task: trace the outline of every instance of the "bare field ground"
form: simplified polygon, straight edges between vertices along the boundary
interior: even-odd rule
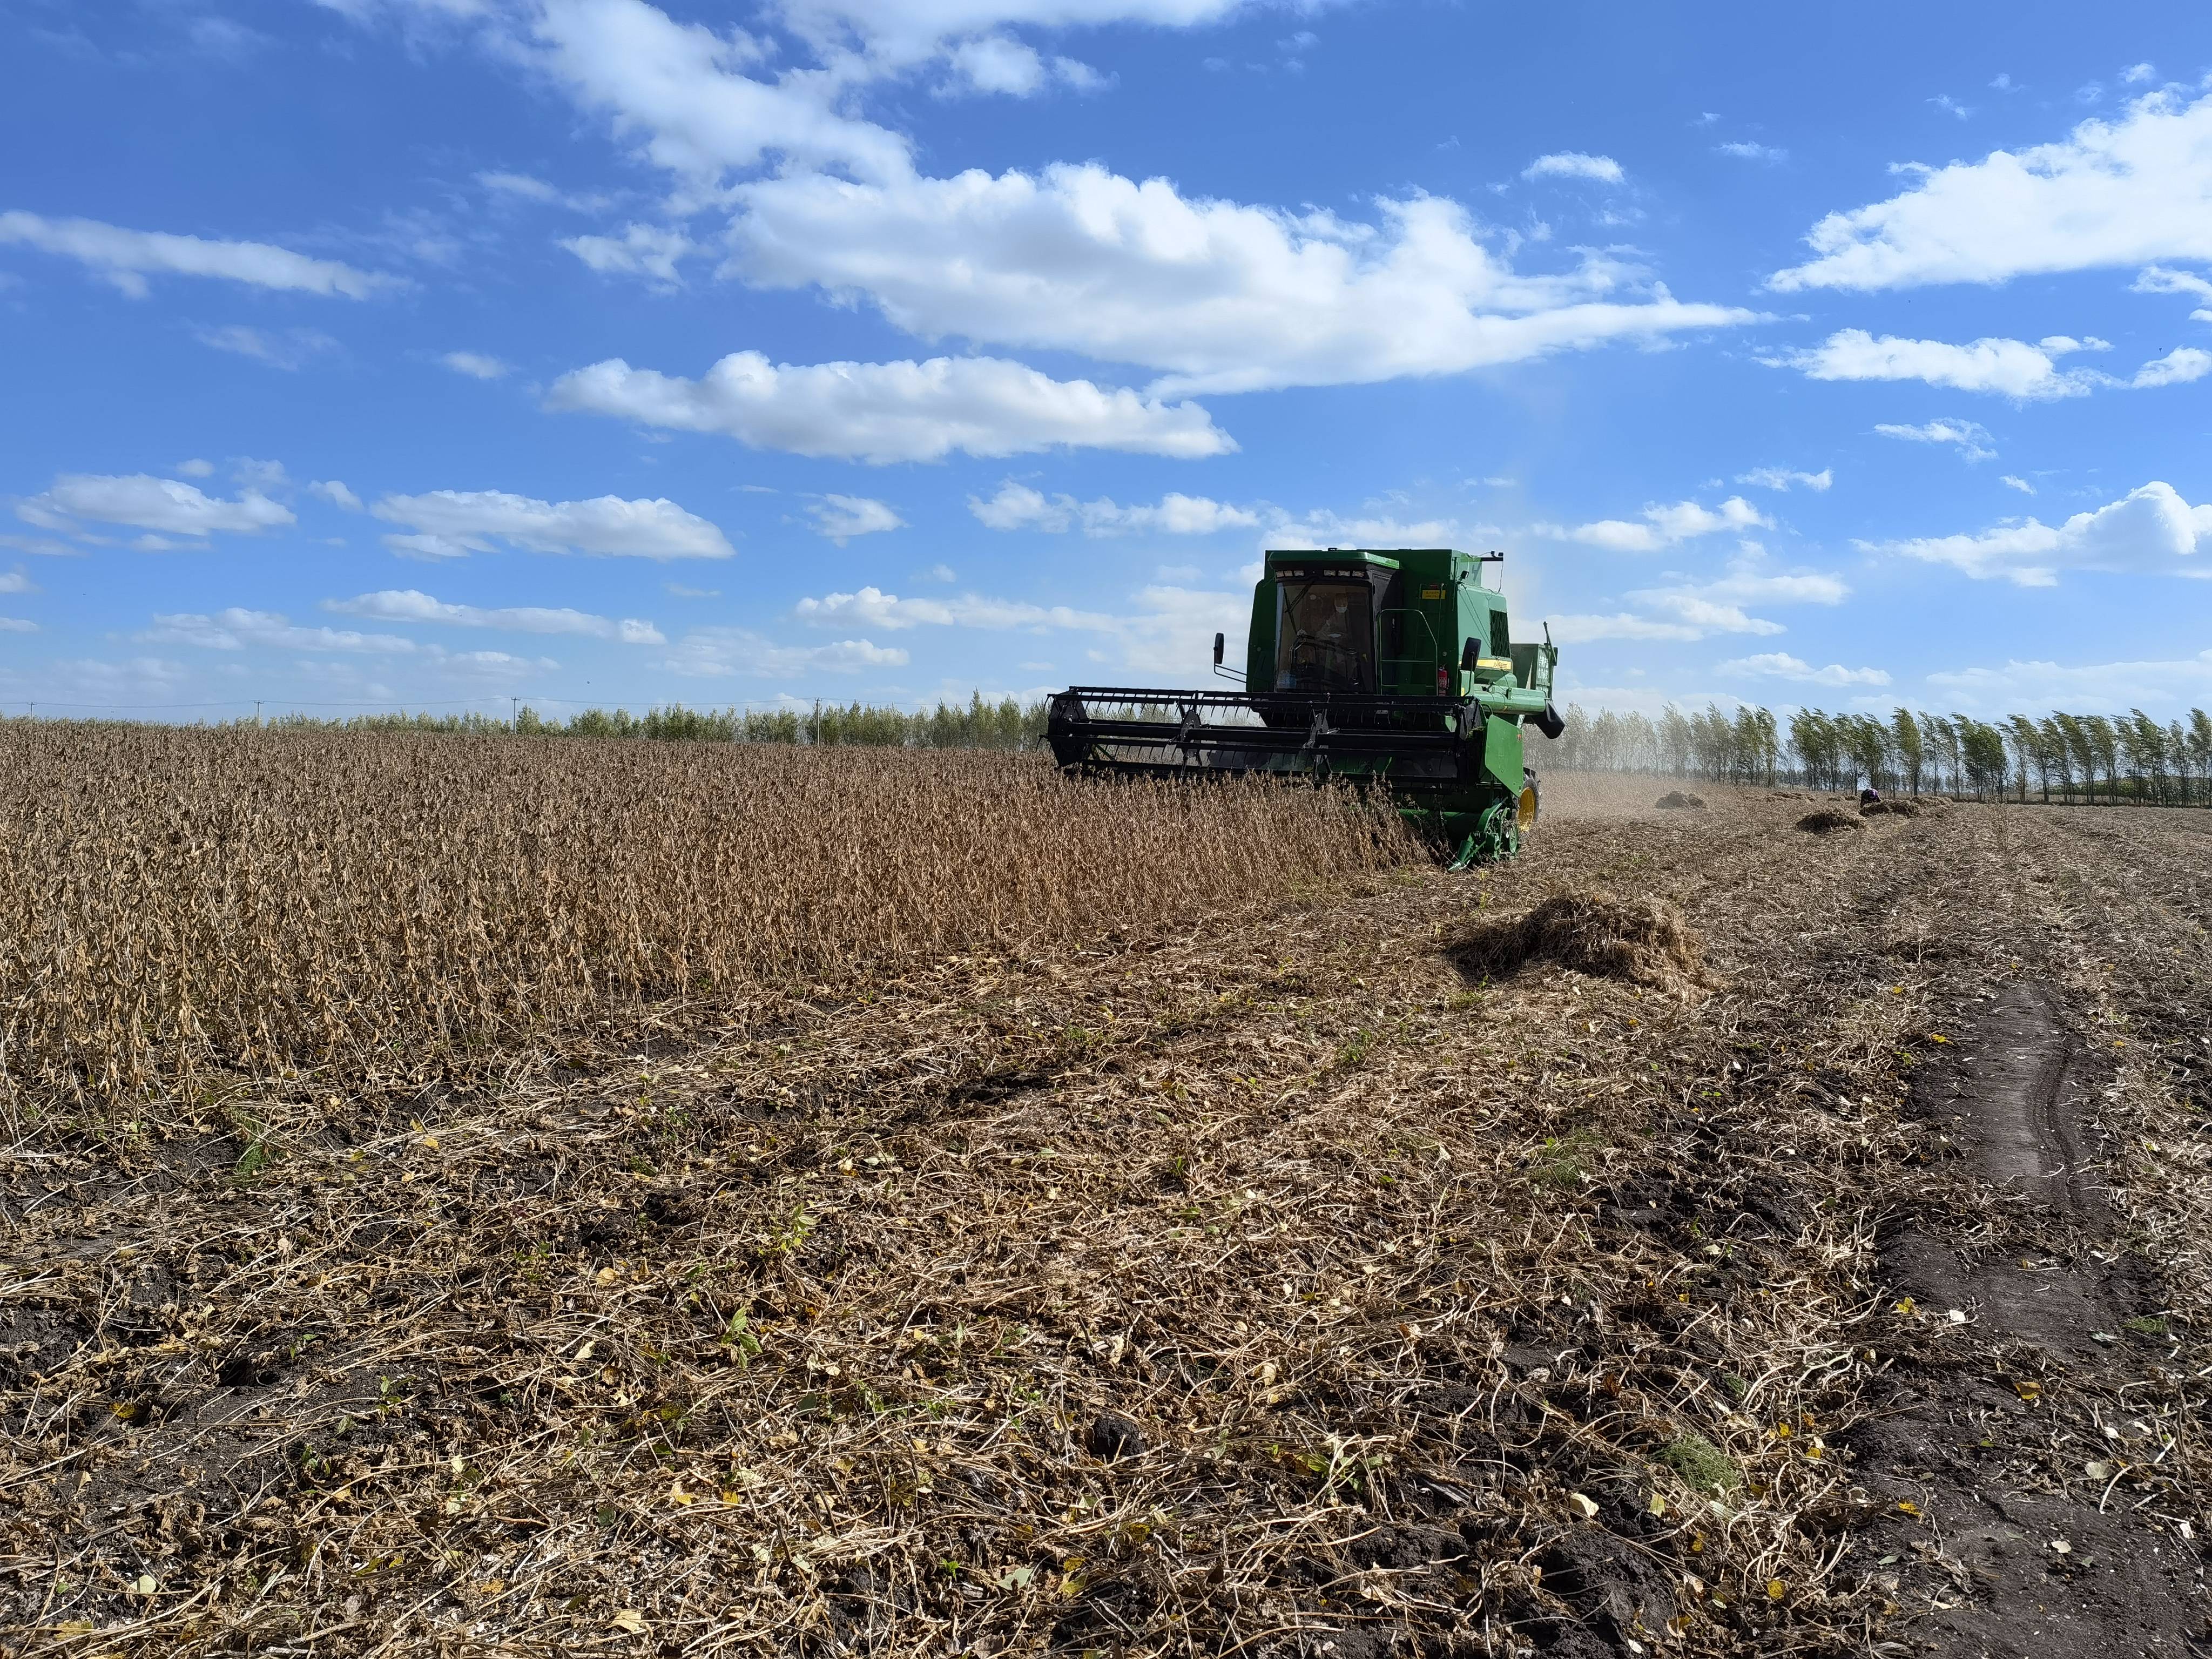
[[[1700,787],[1705,809],[1656,809],[1664,780],[1547,777],[1545,824],[1516,864],[1457,876],[1419,865],[1301,880],[1272,908],[1124,917],[1034,945],[905,958],[861,992],[763,988],[622,1062],[518,1059],[498,1080],[331,1114],[293,1088],[159,1144],[83,1129],[24,1133],[9,1155],[0,1326],[0,1644],[13,1654],[2183,1654],[2204,1650],[2205,1436],[2212,814],[1956,805],[1818,836],[1793,826],[1829,800]],[[1595,895],[1680,939],[1569,967],[1513,954],[1588,942]]]

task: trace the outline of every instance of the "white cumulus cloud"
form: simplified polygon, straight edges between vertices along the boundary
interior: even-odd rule
[[[856,625],[896,631],[918,626],[957,626],[991,629],[1070,629],[1109,631],[1115,620],[1105,613],[969,595],[951,599],[903,598],[869,585],[852,592],[833,592],[820,599],[806,598],[799,601],[794,612],[803,620],[823,625]]]
[[[1227,453],[1236,447],[1197,404],[1170,403],[1085,380],[1057,381],[1026,366],[1002,359],[939,357],[922,362],[777,365],[756,350],[726,356],[696,381],[610,360],[565,374],[548,391],[549,407],[620,416],[653,426],[728,435],[756,447],[876,463],[938,459],[955,451],[996,458],[1059,446],[1104,448],[1192,459]]]
[[[1056,30],[1127,23],[1164,27],[1189,27],[1224,20],[1242,9],[1245,0],[786,0],[780,11],[802,35],[823,47],[834,48],[855,40],[874,63],[891,69],[925,60],[940,50],[945,41],[989,34],[1012,26]]]
[[[254,533],[295,523],[291,509],[249,488],[234,499],[210,497],[192,484],[143,475],[63,475],[45,492],[16,503],[18,517],[48,529],[74,529],[71,520],[82,520],[199,538],[216,532]]]
[[[963,41],[951,47],[945,56],[950,78],[939,89],[940,95],[966,93],[1031,97],[1056,83],[1080,91],[1098,90],[1107,80],[1085,64],[1064,57],[1045,58],[1034,48],[1011,36],[995,33]]]
[[[1762,653],[1720,664],[1718,672],[1771,678],[1827,687],[1885,686],[1892,682],[1887,672],[1875,667],[1850,668],[1838,663],[1818,668],[1786,653]]]
[[[1771,527],[1771,521],[1741,497],[1729,497],[1714,509],[1690,501],[1644,507],[1642,523],[1616,520],[1604,520],[1571,526],[1545,522],[1529,526],[1533,534],[1614,551],[1631,552],[1656,551],[1693,538],[1723,531]]]
[[[2174,349],[2166,356],[2144,364],[2128,382],[2137,388],[2191,383],[2212,372],[2212,353],[2200,349],[2185,347]]]
[[[892,630],[919,627],[952,627],[1034,633],[1071,631],[1097,635],[1102,646],[1117,647],[1121,665],[1149,673],[1194,672],[1204,660],[1213,631],[1239,636],[1249,622],[1249,595],[1158,584],[1139,589],[1129,612],[1104,612],[969,594],[945,599],[902,597],[872,586],[801,600],[794,609],[799,618],[818,625],[859,626]]]
[[[2132,291],[2145,293],[2184,294],[2203,301],[2212,301],[2212,281],[2192,273],[2152,264],[2141,271],[2132,286]],[[2212,308],[2200,308],[2191,313],[2191,320],[2212,321]]]
[[[393,277],[359,270],[339,262],[312,258],[270,244],[133,230],[86,219],[52,220],[24,211],[0,212],[0,244],[16,244],[79,261],[131,298],[146,297],[149,275],[181,275],[230,280],[260,288],[361,299],[402,284]]]
[[[737,676],[767,677],[816,672],[851,672],[873,668],[905,666],[910,657],[904,648],[878,646],[867,639],[848,639],[817,647],[792,647],[776,643],[747,629],[709,627],[688,633],[672,650],[663,665],[672,672],[692,678],[716,678]]]
[[[510,366],[495,356],[469,350],[455,350],[445,354],[440,360],[444,366],[455,372],[477,380],[490,380],[501,378],[510,372]]]
[[[2137,708],[2179,709],[2212,698],[2212,649],[2181,659],[2093,662],[2011,659],[2000,668],[1978,667],[1929,673],[1929,684],[1944,688],[1954,705],[1978,714],[2002,716],[2023,708],[2057,707],[2087,714],[2120,714]]]
[[[851,113],[859,88],[936,60],[1013,93],[1029,87],[1048,67],[1015,31],[1126,21],[1177,27],[1233,10],[1231,0],[1068,0],[1063,4],[830,5],[790,0],[758,32],[676,21],[644,0],[478,0],[468,12],[500,56],[532,64],[650,162],[676,176],[676,210],[730,212],[726,272],[762,288],[818,288],[841,302],[864,298],[916,337],[1071,352],[1158,372],[1157,395],[1443,375],[1622,341],[1647,345],[1755,319],[1742,307],[1680,301],[1615,252],[1583,252],[1569,269],[1545,275],[1516,269],[1511,240],[1448,198],[1417,194],[1377,202],[1366,220],[1188,195],[1165,178],[1137,180],[1088,163],[935,179],[918,173],[907,137]],[[625,240],[598,238],[576,251],[611,264],[645,256]],[[812,66],[783,59],[785,33],[807,43]],[[1079,86],[1089,72],[1054,59],[1049,73]],[[411,0],[450,16],[455,0]],[[362,15],[374,0],[336,0]]]
[[[1823,217],[1806,237],[1815,258],[1771,276],[1769,286],[1785,291],[1821,287],[1869,291],[1947,283],[1996,283],[2016,276],[2170,260],[2212,260],[2212,95],[2189,102],[2163,92],[2140,98],[2116,118],[2085,120],[2066,139],[2018,151],[1996,150],[1979,161],[1906,168],[1915,182],[1889,200]]]
[[[665,638],[649,622],[629,618],[615,619],[570,609],[523,606],[488,608],[445,602],[416,590],[387,590],[345,599],[324,601],[323,608],[331,612],[387,622],[430,623],[546,635],[569,635],[642,645],[663,645]]]
[[[1958,419],[1941,418],[1917,424],[1881,422],[1873,428],[1878,434],[1899,441],[1957,446],[1963,458],[1972,463],[1996,457],[1990,433],[1977,422]]]
[[[1662,620],[1627,612],[1608,613],[1571,613],[1550,616],[1545,622],[1554,641],[1565,646],[1614,640],[1689,642],[1705,637],[1703,629],[1682,623]]]
[[[2112,378],[2087,370],[2060,371],[2055,360],[2078,352],[2106,349],[2104,342],[2054,335],[2034,343],[2008,338],[1986,337],[1965,344],[1886,336],[1878,337],[1862,329],[1845,329],[1834,334],[1816,348],[1780,352],[1762,360],[1774,365],[1795,368],[1810,378],[1823,380],[1915,380],[1968,392],[1996,393],[2023,400],[2056,398],[2085,394],[2101,384],[2117,384]]]
[[[243,485],[265,493],[286,487],[290,483],[286,469],[282,462],[248,457],[236,457],[231,461],[231,471],[234,480]]]
[[[1057,164],[1036,173],[969,172],[945,179],[908,174],[869,184],[800,173],[740,185],[730,269],[752,283],[867,296],[900,328],[929,340],[955,335],[993,344],[1064,349],[1159,371],[1161,394],[1366,382],[1443,374],[1626,340],[1643,342],[1752,320],[1741,308],[1680,302],[1610,257],[1592,252],[1564,275],[1524,275],[1490,246],[1462,206],[1430,196],[1377,203],[1378,223],[1348,222],[1321,210],[1297,214],[1182,194],[1164,179],[1137,182],[1092,164]]]
[[[809,507],[817,532],[842,547],[853,538],[902,528],[905,523],[889,505],[873,499],[833,493],[826,495]]]
[[[1554,637],[1563,642],[1623,640],[1692,641],[1715,635],[1771,635],[1786,631],[1782,623],[1748,612],[1747,605],[1838,605],[1850,596],[1850,587],[1837,577],[1820,572],[1777,572],[1771,569],[1763,549],[1754,542],[1744,541],[1721,576],[1701,581],[1679,580],[1669,586],[1636,590],[1623,596],[1633,610],[1552,617],[1549,621]]]
[[[730,557],[735,551],[720,528],[665,499],[627,500],[610,495],[586,501],[552,503],[504,492],[439,490],[415,495],[389,495],[379,500],[372,510],[375,516],[404,527],[404,533],[384,538],[393,550],[413,556],[450,557],[491,551],[498,542],[536,552],[641,556],[653,559]]]
[[[364,510],[364,505],[360,497],[342,481],[333,479],[311,482],[307,486],[309,492],[346,511],[357,513]]]
[[[1851,590],[1841,580],[1823,572],[1769,574],[1760,556],[1747,553],[1732,561],[1727,574],[1707,582],[1637,591],[1630,599],[1674,611],[1691,605],[1729,605],[1753,602],[1839,605]]]
[[[1319,508],[1296,516],[1280,515],[1271,518],[1265,531],[1269,547],[1285,550],[1316,550],[1334,546],[1443,548],[1464,544],[1468,538],[1486,538],[1494,533],[1490,526],[1466,525],[1455,520],[1403,520],[1382,513],[1342,514]]]
[[[2086,569],[2212,575],[2212,562],[2195,556],[2212,548],[2212,504],[2192,507],[2165,482],[2153,481],[2115,501],[2051,526],[2033,517],[2006,520],[1982,532],[1858,544],[1869,551],[1893,554],[1951,566],[1978,579],[2003,577],[2022,586],[2054,586],[2063,569]]]
[[[237,651],[251,646],[330,651],[408,654],[417,650],[416,643],[404,636],[292,624],[283,614],[234,607],[210,615],[187,613],[155,615],[154,629],[138,636],[144,641],[183,644],[208,649]]]
[[[677,262],[697,248],[683,231],[631,222],[619,238],[586,234],[562,240],[561,244],[593,270],[604,274],[627,274],[639,276],[667,288],[682,284]]]
[[[908,152],[906,140],[882,126],[842,113],[837,106],[841,93],[863,65],[841,54],[840,72],[791,70],[768,79],[746,71],[767,70],[773,43],[738,29],[719,32],[702,24],[678,22],[642,0],[542,0],[510,37],[511,48],[528,54],[584,108],[605,117],[618,136],[633,140],[648,161],[700,187],[709,186],[728,170],[754,167],[773,155],[806,167],[842,167],[868,177],[904,169]]]
[[[1565,150],[1540,156],[1523,171],[1522,178],[1532,180],[1543,178],[1580,179],[1615,185],[1624,182],[1625,174],[1620,164],[1611,157]]]
[[[1825,468],[1818,473],[1772,467],[1757,469],[1736,477],[1735,483],[1784,492],[1798,486],[1816,492],[1824,492],[1832,486],[1832,469]]]
[[[969,498],[970,512],[987,526],[1004,532],[1024,528],[1059,534],[1079,526],[1086,535],[1101,536],[1127,533],[1209,534],[1231,528],[1255,528],[1262,522],[1259,512],[1198,496],[1170,491],[1158,504],[1120,504],[1106,497],[1082,502],[1066,494],[1048,497],[1031,488],[1008,480],[990,499]]]

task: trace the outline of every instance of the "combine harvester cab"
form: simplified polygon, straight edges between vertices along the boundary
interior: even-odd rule
[[[1512,642],[1504,596],[1483,584],[1482,568],[1504,557],[1443,550],[1269,551],[1255,593],[1244,672],[1223,667],[1224,636],[1215,635],[1215,674],[1243,682],[1242,690],[1074,686],[1051,699],[1048,739],[1062,769],[1093,773],[1189,777],[1212,774],[1266,773],[1387,788],[1407,820],[1445,848],[1455,867],[1513,854],[1538,816],[1538,788],[1523,752],[1524,724],[1555,738],[1565,726],[1550,702],[1558,651],[1549,641]]]

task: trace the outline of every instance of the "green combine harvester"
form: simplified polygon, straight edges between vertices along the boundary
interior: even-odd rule
[[[1047,738],[1060,767],[1079,772],[1182,777],[1249,772],[1341,781],[1388,790],[1407,820],[1444,847],[1455,868],[1514,854],[1539,814],[1538,783],[1524,757],[1523,723],[1556,738],[1565,726],[1550,702],[1558,651],[1550,641],[1513,642],[1504,595],[1483,584],[1482,568],[1504,556],[1437,550],[1268,551],[1255,594],[1244,672],[1223,667],[1224,635],[1214,636],[1215,674],[1244,682],[1241,690],[1075,686],[1051,698]]]

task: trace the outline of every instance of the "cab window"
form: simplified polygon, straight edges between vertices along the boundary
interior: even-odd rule
[[[1304,581],[1287,580],[1280,581],[1276,689],[1286,690],[1371,692],[1375,688],[1372,592],[1367,583],[1334,579]]]

